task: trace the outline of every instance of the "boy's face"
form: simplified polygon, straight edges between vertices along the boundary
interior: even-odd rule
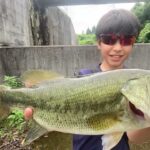
[[[102,58],[102,62],[101,66],[103,67],[104,71],[115,69],[121,69],[123,66],[125,60],[127,59],[131,52],[133,47],[133,44],[124,46],[120,44],[119,39],[115,44],[111,45],[103,43],[105,42],[100,41],[98,44],[98,48],[100,49]]]

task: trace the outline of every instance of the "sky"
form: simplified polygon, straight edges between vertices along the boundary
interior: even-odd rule
[[[110,10],[115,9],[123,8],[124,9],[131,10],[135,3],[122,3],[120,4],[113,4],[95,5],[78,5],[61,7],[67,14],[71,19],[76,33],[79,34],[85,33],[87,29],[88,28],[92,29],[93,26],[96,26],[99,20],[104,14]]]

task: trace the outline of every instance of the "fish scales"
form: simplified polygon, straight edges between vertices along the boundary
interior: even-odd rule
[[[124,69],[111,72],[103,73],[96,73],[96,74],[81,78],[69,78],[59,79],[55,81],[48,81],[47,85],[36,88],[30,89],[6,90],[1,96],[3,103],[9,103],[13,105],[18,104],[25,106],[33,106],[35,110],[34,116],[33,117],[40,125],[49,130],[54,130],[58,131],[82,134],[100,134],[109,132],[109,128],[116,124],[121,122],[120,118],[125,114],[124,102],[123,96],[120,91],[121,88],[128,80],[140,77],[150,73],[149,71],[137,70],[128,70]]]

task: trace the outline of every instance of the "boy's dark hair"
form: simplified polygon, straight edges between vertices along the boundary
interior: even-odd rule
[[[96,30],[96,37],[98,41],[100,38],[100,34],[108,34],[113,33],[119,35],[123,34],[124,35],[135,35],[137,37],[139,33],[140,29],[140,23],[136,16],[134,15],[129,11],[123,9],[120,9],[116,10],[112,10],[107,13],[102,17],[98,23]]]

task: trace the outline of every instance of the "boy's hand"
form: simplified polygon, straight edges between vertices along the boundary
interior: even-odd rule
[[[33,108],[29,107],[27,107],[24,111],[24,116],[25,120],[28,120],[32,118],[33,114]]]

